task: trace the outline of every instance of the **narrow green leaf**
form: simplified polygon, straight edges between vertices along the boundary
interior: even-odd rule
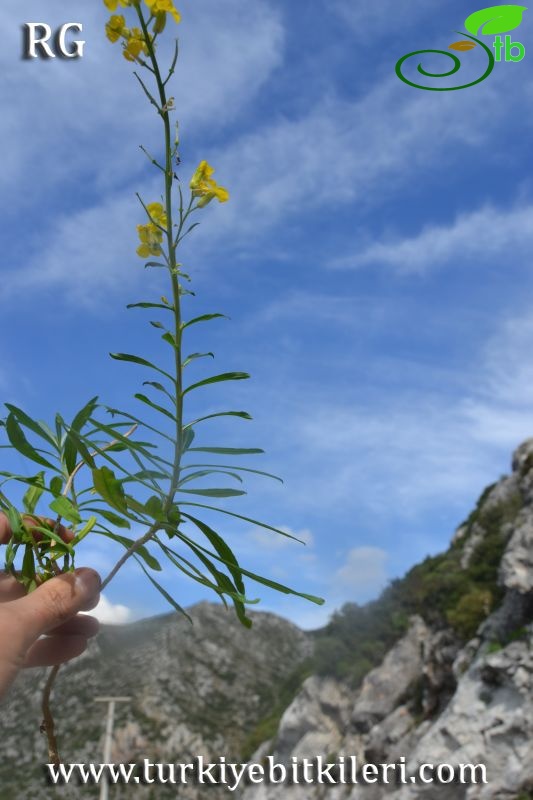
[[[230,372],[212,376],[202,380],[187,387],[182,393],[183,396],[192,391],[200,387],[220,382],[229,381],[233,381],[249,379],[250,377],[249,373],[237,372]]]
[[[161,336],[162,340],[166,342],[171,345],[174,349],[177,347],[175,338],[174,336],[171,332],[167,331],[166,333]]]
[[[205,470],[200,470],[189,474],[184,478],[179,481],[178,486],[181,486],[185,483],[215,474],[220,474],[227,475],[232,477],[240,483],[243,483],[243,479],[236,473],[223,469],[207,469]]]
[[[95,526],[97,522],[97,518],[95,516],[91,516],[83,527],[83,528],[78,531],[73,541],[73,545],[77,544],[84,538],[88,535]]]
[[[232,465],[206,464],[189,464],[182,466],[182,469],[211,468],[219,468],[231,470],[237,470],[241,472],[256,474],[263,477],[267,477],[275,480],[283,484],[283,481],[280,477],[270,473],[259,470]]]
[[[23,503],[24,509],[28,514],[33,514],[40,498],[45,490],[44,476],[44,472],[39,472],[33,480],[34,484],[30,485],[23,497]]]
[[[103,467],[92,470],[93,481],[94,487],[100,496],[111,506],[117,510],[123,512],[127,512],[127,506],[125,497],[121,482],[116,477],[113,471],[107,467]]]
[[[160,303],[142,302],[137,303],[129,304],[125,307],[129,309],[134,308],[153,309],[157,308],[158,309],[163,309],[173,311],[175,306],[171,305],[168,305]]]
[[[232,489],[218,488],[207,488],[205,489],[178,489],[179,492],[197,495],[206,497],[223,498],[235,497],[245,495],[246,491]]]
[[[241,569],[235,555],[229,546],[222,537],[207,524],[193,516],[185,513],[183,516],[190,520],[206,537],[214,548],[220,557],[225,560],[230,570],[237,589],[241,594],[245,594],[245,588],[242,580]]]
[[[247,412],[241,411],[230,411],[226,412],[220,412],[207,415],[196,419],[188,423],[184,426],[184,430],[200,422],[210,419],[218,417],[228,416],[232,416],[237,417],[248,420],[252,420],[252,418]]]
[[[77,509],[73,504],[68,497],[64,496],[57,497],[49,504],[49,508],[54,512],[74,524],[80,524],[82,520]]]
[[[109,522],[117,527],[122,528],[128,529],[131,527],[128,520],[109,510],[105,509],[102,509],[97,512]]]
[[[21,409],[11,404],[7,403],[4,405],[16,419],[20,423],[44,439],[56,449],[57,449],[57,443],[48,427],[44,423],[34,420]]]
[[[149,398],[145,395],[141,393],[135,393],[134,397],[145,404],[149,406],[160,413],[161,413],[175,422],[175,416],[165,408],[155,403]]]
[[[69,428],[64,445],[63,455],[66,468],[69,475],[72,473],[76,465],[76,461],[78,452],[78,444],[79,440],[77,436],[92,415],[97,405],[98,397],[93,397],[75,416]]]
[[[210,352],[204,353],[193,353],[187,356],[185,360],[183,361],[182,365],[183,369],[185,367],[194,360],[206,357],[210,357],[214,359],[214,353]]]
[[[157,321],[150,321],[150,325],[155,328],[158,329],[164,329],[164,325],[161,322]]]
[[[306,543],[291,534],[270,525],[248,517],[218,507],[214,507],[204,504],[198,503],[191,501],[185,501],[179,504],[182,506],[193,506],[203,508],[230,516],[250,523],[274,532],[279,534],[287,538],[297,541],[302,544]]]
[[[148,573],[144,566],[134,554],[134,557],[139,564],[141,568],[145,574],[154,586],[174,609],[186,617],[192,625],[192,620],[188,614],[154,578]]]
[[[23,455],[33,461],[41,465],[56,471],[56,467],[49,461],[42,456],[29,442],[26,438],[22,429],[16,420],[14,415],[11,411],[6,420],[6,430],[9,441],[14,448]]]
[[[213,447],[196,447],[194,448],[189,448],[190,452],[207,452],[215,454],[236,455],[241,455],[260,454],[264,453],[264,450],[257,448],[235,448]]]
[[[205,314],[194,318],[186,322],[182,323],[181,328],[183,330],[190,326],[200,322],[209,321],[216,318],[221,318],[230,319],[226,315],[218,313],[212,314]]]
[[[130,354],[122,353],[110,353],[110,357],[115,360],[133,363],[150,368],[164,375],[172,381],[174,380],[172,376],[149,361],[141,357]]]

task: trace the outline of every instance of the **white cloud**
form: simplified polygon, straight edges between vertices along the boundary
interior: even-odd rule
[[[101,595],[100,600],[95,609],[91,610],[90,614],[98,619],[101,623],[113,625],[123,624],[130,621],[132,617],[132,611],[125,605],[111,603],[104,595]]]
[[[383,549],[371,546],[354,547],[348,552],[344,563],[335,573],[332,588],[336,595],[340,593],[354,601],[363,602],[377,595],[384,587],[387,581],[386,566],[388,555]]]
[[[449,225],[426,225],[418,235],[402,239],[389,237],[387,241],[373,243],[360,252],[343,256],[330,262],[331,266],[346,268],[358,268],[370,265],[389,266],[403,274],[422,274],[440,266],[451,264],[461,267],[466,263],[471,264],[474,260],[482,266],[505,254],[512,252],[514,262],[519,257],[529,253],[533,244],[533,205],[501,210],[488,205],[475,211],[461,214]]]
[[[249,533],[249,538],[253,544],[254,548],[258,547],[264,551],[278,551],[289,546],[294,547],[294,554],[304,555],[297,550],[297,544],[292,539],[261,529],[256,529]],[[304,543],[309,547],[313,547],[314,539],[312,532],[308,529],[295,530],[287,526],[274,526]],[[309,553],[304,554],[308,557]]]

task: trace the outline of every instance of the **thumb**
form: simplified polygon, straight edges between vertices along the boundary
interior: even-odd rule
[[[99,599],[100,579],[99,574],[89,568],[80,568],[71,573],[67,573],[54,577],[26,596],[10,603],[11,609],[17,621],[25,649],[41,636],[65,622],[81,610],[89,610],[97,605]]]

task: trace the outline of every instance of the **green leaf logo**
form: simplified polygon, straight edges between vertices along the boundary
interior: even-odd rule
[[[465,27],[471,34],[476,35],[480,34],[489,35],[493,35],[507,32],[516,28],[521,24],[523,13],[528,8],[523,6],[513,5],[498,5],[476,11],[465,20]]]

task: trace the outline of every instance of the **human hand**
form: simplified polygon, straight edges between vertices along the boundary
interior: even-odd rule
[[[86,648],[88,639],[98,631],[98,622],[94,617],[76,614],[96,607],[99,599],[100,578],[94,570],[87,568],[80,568],[71,573],[66,573],[50,579],[28,595],[21,584],[5,572],[0,572],[0,698],[3,696],[21,668],[57,665],[80,655]],[[5,515],[0,512],[0,545],[8,542],[11,534],[9,523]],[[60,536],[68,542],[74,536],[61,525]]]

